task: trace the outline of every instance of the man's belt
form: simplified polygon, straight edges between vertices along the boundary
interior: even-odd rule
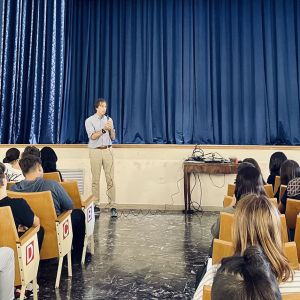
[[[107,145],[109,146],[101,146],[94,148],[97,149],[106,149],[111,147],[111,145]]]

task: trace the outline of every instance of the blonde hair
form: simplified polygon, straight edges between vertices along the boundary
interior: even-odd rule
[[[279,212],[267,197],[251,194],[242,198],[238,204],[235,213],[235,219],[233,231],[233,244],[236,254],[243,255],[245,250],[250,246],[260,246],[270,263],[272,271],[273,271],[279,282],[288,280],[293,275],[293,271],[289,265],[288,260],[283,251],[283,244],[281,224]]]

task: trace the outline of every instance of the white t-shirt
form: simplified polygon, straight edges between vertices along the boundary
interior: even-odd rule
[[[20,182],[21,181],[25,179],[21,170],[19,169],[13,168],[11,164],[10,163],[6,163],[4,164],[6,168],[5,173],[6,176],[8,181]]]
[[[194,295],[193,300],[202,300],[203,296],[203,288],[205,285],[212,286],[214,277],[220,265],[211,265],[211,257],[208,262],[207,269],[207,271],[200,283]],[[279,287],[281,294],[294,293],[299,293],[300,291],[300,271],[296,270],[295,272],[294,270],[294,279],[279,284]]]

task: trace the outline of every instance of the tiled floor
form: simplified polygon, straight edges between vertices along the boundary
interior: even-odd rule
[[[205,256],[211,241],[210,232],[210,227],[217,217],[217,213],[206,213],[185,218],[182,214],[137,215],[122,216],[117,219],[110,219],[108,214],[102,213],[100,217],[96,222],[95,233],[95,253],[91,262],[82,267],[78,266],[73,268],[73,279],[68,279],[66,266],[63,269],[60,288],[55,291],[54,286],[57,265],[42,264],[40,268],[39,284],[40,286],[39,299],[131,299],[191,299],[194,291],[195,273]]]

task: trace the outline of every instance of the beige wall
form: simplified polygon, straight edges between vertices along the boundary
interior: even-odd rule
[[[182,162],[190,155],[194,146],[161,145],[116,145],[113,150],[115,159],[116,200],[120,207],[140,208],[183,209],[183,175]],[[269,158],[272,153],[276,151],[284,151],[289,159],[293,159],[300,162],[300,153],[298,147],[290,147],[244,146],[203,146],[204,152],[217,152],[226,157],[235,156],[241,159],[248,157],[256,158],[262,169],[263,174],[267,179]],[[58,167],[64,169],[80,168],[85,170],[85,197],[91,193],[91,178],[88,151],[85,145],[55,145],[54,148],[59,158]],[[222,207],[223,196],[226,194],[227,184],[234,181],[234,175],[226,175],[224,180],[224,175],[211,175],[210,179],[208,175],[200,174],[199,177],[201,181],[202,191],[202,203],[203,208],[208,210]],[[103,188],[101,192],[101,202],[105,203],[107,201],[106,192],[106,186],[103,172],[102,171],[101,180]],[[200,189],[198,180],[192,195],[192,200],[199,203],[200,197]],[[3,158],[5,153],[9,146],[2,145],[0,149],[0,157]],[[15,145],[22,151],[23,145]],[[192,175],[191,187],[195,181]],[[179,180],[179,191],[177,185]],[[175,194],[172,199],[171,194]]]

